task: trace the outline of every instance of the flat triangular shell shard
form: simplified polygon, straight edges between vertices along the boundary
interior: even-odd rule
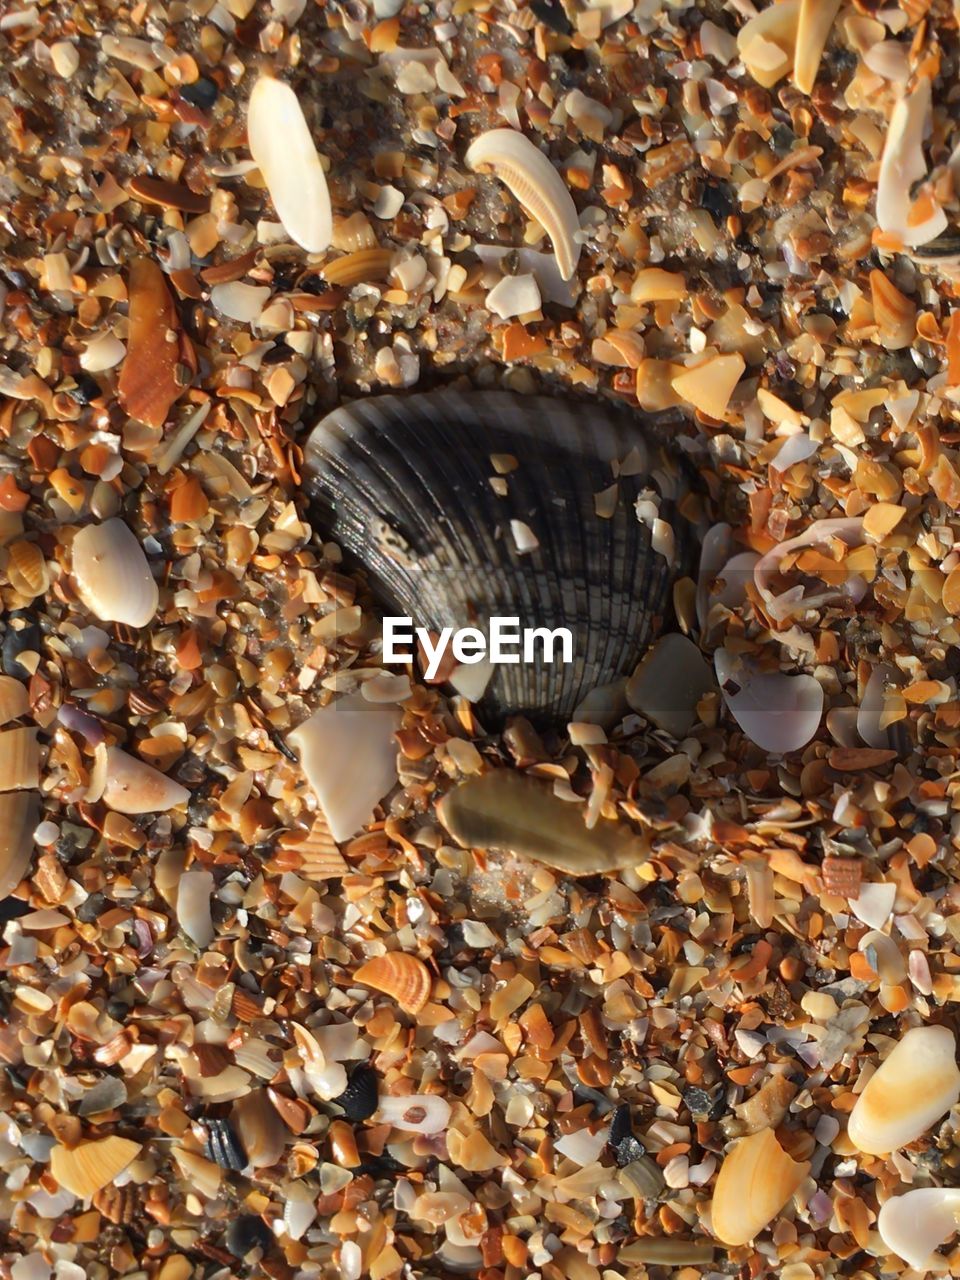
[[[520,627],[570,628],[574,636],[574,662],[544,662],[540,643],[533,662],[497,665],[482,704],[485,714],[523,713],[557,721],[569,715],[589,690],[633,669],[669,612],[672,583],[690,537],[675,518],[674,493],[664,493],[659,515],[674,526],[677,550],[672,562],[652,548],[649,526],[639,520],[634,505],[640,493],[683,483],[679,471],[671,478],[643,418],[604,405],[496,392],[436,391],[404,397],[372,397],[334,410],[312,430],[305,451],[306,485],[320,507],[320,526],[364,567],[383,611],[431,629],[483,624],[493,616],[520,617]],[[619,495],[611,515],[609,492],[615,484]]]

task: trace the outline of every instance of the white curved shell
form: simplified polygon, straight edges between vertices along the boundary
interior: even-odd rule
[[[933,1268],[934,1260],[931,1255],[957,1232],[960,1219],[960,1189],[939,1187],[915,1189],[887,1200],[881,1208],[877,1222],[878,1231],[886,1247],[920,1273]]]
[[[159,600],[159,591],[141,544],[123,520],[113,517],[99,524],[86,526],[78,532],[73,541],[73,574],[78,593],[85,606],[100,620],[117,622],[136,627],[146,626],[155,616]]]
[[[188,790],[153,767],[115,747],[106,750],[106,770],[102,798],[107,807],[117,812],[133,815],[166,811],[186,802],[190,795]]]
[[[848,1137],[860,1151],[876,1155],[886,1154],[916,1140],[952,1108],[960,1097],[960,1072],[956,1064],[956,1042],[953,1032],[944,1026],[934,1025],[909,1029],[871,1078],[854,1106],[848,1121]]]

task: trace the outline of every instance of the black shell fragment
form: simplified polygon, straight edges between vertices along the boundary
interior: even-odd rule
[[[225,1169],[238,1172],[244,1169],[248,1162],[246,1154],[229,1120],[224,1118],[206,1118],[203,1122],[207,1133],[206,1156]]]
[[[367,1065],[361,1065],[354,1069],[350,1076],[347,1087],[342,1094],[332,1100],[342,1108],[349,1119],[355,1122],[366,1120],[376,1111],[378,1104],[378,1077],[376,1072]]]
[[[274,1242],[274,1236],[261,1217],[252,1215],[240,1215],[231,1221],[226,1231],[224,1243],[228,1251],[236,1258],[243,1259],[257,1247],[267,1254]]]
[[[305,448],[305,484],[320,507],[318,524],[364,567],[384,612],[433,630],[485,625],[492,616],[519,617],[519,628],[570,628],[574,642],[573,662],[546,662],[539,644],[533,661],[496,665],[481,704],[482,713],[498,718],[515,712],[554,722],[570,715],[589,690],[631,672],[670,612],[672,582],[691,540],[685,521],[677,519],[674,500],[684,487],[684,474],[656,446],[646,417],[602,404],[503,393],[443,390],[414,395],[373,397],[334,410],[313,429]],[[674,565],[652,547],[649,526],[638,519],[635,502],[642,493],[660,493],[659,516],[673,526],[678,550]],[[519,550],[512,521],[528,526],[539,544],[530,551]],[[613,487],[618,495],[612,515],[602,500]]]
[[[643,1156],[646,1152],[646,1148],[635,1136],[633,1132],[631,1112],[628,1104],[623,1104],[616,1109],[612,1120],[608,1144],[614,1153],[618,1166],[622,1168]]]

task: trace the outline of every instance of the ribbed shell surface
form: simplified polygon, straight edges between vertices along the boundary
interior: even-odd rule
[[[633,503],[640,492],[651,487],[651,461],[656,452],[641,417],[595,404],[498,392],[437,391],[407,396],[370,397],[332,411],[312,430],[305,451],[305,483],[319,506],[320,528],[364,567],[385,614],[409,615],[417,627],[481,625],[492,616],[520,617],[520,627],[571,628],[575,647],[573,663],[544,662],[539,644],[535,662],[497,666],[481,706],[486,715],[524,713],[539,721],[566,718],[590,689],[630,672],[660,628],[669,604],[675,568],[651,548],[649,528],[638,520]],[[518,464],[504,477],[506,496],[498,496],[490,482],[497,474],[491,455],[511,455]],[[521,554],[511,531],[511,520],[524,522],[538,541],[536,549]],[[596,497],[616,482],[620,493],[611,518],[598,516]],[[617,476],[618,465],[629,457],[633,474]],[[672,502],[663,502],[660,515],[672,519]],[[677,530],[678,547],[684,546],[683,530]]]

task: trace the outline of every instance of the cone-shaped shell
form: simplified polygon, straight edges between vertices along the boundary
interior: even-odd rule
[[[318,525],[364,565],[386,615],[412,618],[415,625],[438,632],[444,627],[485,626],[491,617],[518,618],[520,628],[569,628],[573,639],[573,662],[546,661],[543,644],[535,645],[532,661],[496,665],[481,706],[492,717],[518,711],[555,722],[566,719],[592,688],[631,673],[670,610],[672,579],[689,541],[684,521],[677,521],[674,496],[684,482],[667,457],[658,457],[647,418],[602,405],[493,392],[444,391],[404,397],[373,397],[333,411],[311,432],[305,452],[305,482],[320,506]],[[659,519],[658,534],[673,526],[677,552],[671,560],[652,547],[650,525]],[[635,500],[646,490],[653,493],[640,520]]]
[[[733,1246],[746,1244],[762,1231],[784,1207],[800,1186],[810,1167],[808,1162],[796,1162],[782,1149],[772,1129],[768,1128],[738,1141],[724,1158],[715,1186],[711,1212],[712,1233],[724,1243]]]
[[[499,769],[465,781],[446,794],[438,806],[439,819],[463,847],[482,849],[498,849],[532,858],[572,876],[593,875],[642,864],[650,856],[648,842],[623,823],[601,818],[593,828],[586,827],[582,811],[556,796],[544,783],[506,769]]]
[[[89,525],[80,530],[73,540],[72,553],[73,574],[78,593],[86,606],[99,620],[120,622],[134,627],[145,627],[156,614],[159,597],[158,588],[141,545],[129,528],[121,519],[113,517],[97,525]]]
[[[851,1112],[848,1123],[848,1138],[860,1151],[877,1155],[886,1154],[916,1140],[952,1108],[960,1096],[960,1074],[956,1062],[956,1042],[953,1032],[944,1026],[934,1025],[909,1029],[870,1079]]]
[[[109,747],[106,753],[106,778],[102,798],[107,806],[117,812],[132,815],[166,811],[184,803],[191,797],[188,790],[159,771],[116,747]]]
[[[97,1141],[85,1142],[71,1148],[59,1145],[52,1149],[50,1159],[51,1172],[59,1185],[79,1198],[87,1200],[114,1180],[140,1153],[141,1145],[128,1139],[114,1135]]]
[[[885,1246],[919,1273],[935,1267],[934,1252],[960,1230],[960,1189],[942,1187],[911,1190],[887,1200],[881,1208],[877,1222],[877,1228]]]
[[[429,998],[432,983],[430,973],[425,964],[416,957],[402,952],[391,952],[365,962],[353,975],[353,981],[390,996],[405,1012],[414,1015],[420,1011]]]

